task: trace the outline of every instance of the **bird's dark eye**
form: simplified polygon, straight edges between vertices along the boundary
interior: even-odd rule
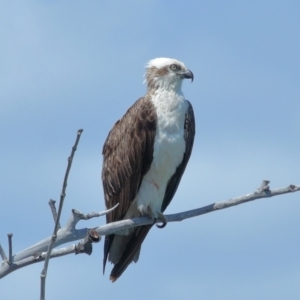
[[[170,65],[170,69],[173,71],[175,71],[179,70],[179,66],[175,64],[171,64],[173,65]]]

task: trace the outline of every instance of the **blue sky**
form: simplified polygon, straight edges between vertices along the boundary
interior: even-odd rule
[[[188,81],[183,84],[183,93],[193,103],[197,124],[197,134],[192,156],[179,189],[166,213],[173,213],[203,206],[251,192],[257,188],[263,179],[270,179],[272,188],[284,187],[291,183],[300,184],[299,168],[300,128],[300,5],[299,1],[185,1],[2,1],[0,5],[0,125],[1,131],[0,154],[0,194],[1,198],[0,239],[2,245],[7,249],[7,233],[12,232],[15,253],[52,234],[53,223],[48,204],[50,197],[58,201],[68,157],[78,129],[84,130],[69,178],[66,201],[61,222],[66,223],[73,207],[85,213],[104,210],[100,176],[102,160],[101,148],[109,130],[131,104],[145,93],[143,82],[144,66],[150,59],[163,56],[180,59],[194,73],[195,79],[192,84]],[[76,299],[80,297],[114,299],[121,296],[130,299],[196,299],[300,299],[299,219],[300,209],[299,194],[288,195],[257,201],[182,222],[170,224],[163,230],[153,228],[143,245],[139,263],[131,265],[114,285],[108,281],[109,269],[102,275],[102,243],[95,245],[92,256],[72,256],[51,260],[47,280],[47,299]],[[39,295],[39,275],[43,264],[37,264],[12,273],[0,281],[1,299],[37,299]],[[78,228],[96,226],[105,223],[104,218],[79,223]]]

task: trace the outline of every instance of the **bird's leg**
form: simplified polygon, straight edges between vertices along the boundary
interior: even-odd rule
[[[156,224],[157,228],[161,228],[160,229],[164,228],[167,224],[167,220],[163,213],[159,212],[161,213],[158,213],[158,218],[162,223],[162,225]]]
[[[157,217],[156,218],[151,208],[149,207],[151,206],[148,206],[147,211],[148,216],[152,219],[154,225],[156,223]]]

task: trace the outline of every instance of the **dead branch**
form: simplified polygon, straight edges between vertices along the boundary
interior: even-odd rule
[[[77,131],[77,135],[75,143],[72,149],[70,157],[68,158],[68,162],[67,167],[64,178],[62,190],[60,198],[59,207],[57,215],[56,214],[56,209],[55,209],[53,201],[50,204],[55,222],[54,230],[48,248],[46,255],[43,269],[40,276],[41,280],[40,285],[40,300],[44,300],[45,298],[45,285],[48,267],[50,257],[52,249],[57,237],[57,232],[60,227],[60,223],[59,222],[66,194],[66,190],[68,177],[72,164],[73,158],[82,133],[84,131],[81,129]]]
[[[0,243],[0,255],[2,259],[0,266],[0,279],[14,271],[34,263],[44,261],[44,267],[41,273],[41,288],[40,299],[45,299],[45,281],[48,267],[49,259],[67,255],[72,253],[76,254],[85,253],[89,255],[92,253],[92,243],[99,242],[102,236],[116,233],[121,234],[125,229],[140,226],[152,224],[153,220],[148,217],[144,217],[120,221],[100,226],[96,228],[88,228],[76,229],[77,223],[81,220],[88,220],[92,218],[99,217],[109,213],[117,207],[117,205],[111,209],[100,212],[93,212],[88,214],[84,214],[73,208],[72,213],[64,228],[60,224],[60,218],[66,193],[67,182],[73,159],[81,134],[83,130],[78,130],[77,137],[70,156],[68,159],[68,163],[64,178],[58,211],[56,209],[54,200],[50,200],[49,203],[55,223],[53,234],[49,237],[41,241],[14,255],[12,248],[12,234],[8,234],[8,254],[8,258]],[[227,200],[228,201],[218,202],[199,208],[175,214],[165,215],[168,222],[176,222],[234,206],[259,199],[264,198],[268,198],[294,192],[300,191],[300,185],[290,185],[284,188],[271,190],[269,186],[270,181],[264,179],[259,188],[249,194]],[[78,244],[73,244],[66,247],[58,248],[61,245],[76,241],[81,240]]]
[[[300,185],[289,185],[288,187],[271,190],[268,184],[264,183],[256,190],[252,193],[248,194],[221,202],[217,202],[200,208],[174,214],[166,215],[165,216],[168,222],[176,222],[231,207],[259,199],[273,197],[289,193],[300,191]],[[4,259],[0,266],[0,278],[4,277],[10,273],[18,269],[37,262],[43,261],[45,258],[45,254],[51,241],[51,237],[49,237],[12,256],[12,264],[9,265]],[[89,228],[75,229],[76,224],[81,220],[87,220],[94,217],[102,216],[110,212],[113,209],[97,213],[92,213],[85,215],[74,209],[73,208],[72,214],[65,227],[61,228],[57,233],[57,238],[53,245],[54,249],[55,248],[66,243],[84,239],[87,235],[90,229]],[[117,232],[119,233],[128,228],[152,224],[152,219],[145,217],[130,219],[116,222],[104,225],[94,228],[98,235],[101,236],[109,235]],[[61,256],[76,253],[75,249],[76,245],[74,244],[67,247],[52,250],[51,253],[50,258],[60,257]]]

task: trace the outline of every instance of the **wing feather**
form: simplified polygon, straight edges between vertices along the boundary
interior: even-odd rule
[[[154,107],[150,99],[145,97],[135,102],[121,119],[115,123],[106,140],[103,147],[103,161],[102,178],[106,207],[110,208],[119,203],[118,207],[108,215],[106,215],[107,223],[117,221],[122,219],[126,213],[131,203],[134,199],[140,186],[143,177],[149,169],[153,158],[153,147],[156,129],[156,115]],[[115,235],[106,236],[104,248],[104,269],[111,244]]]

